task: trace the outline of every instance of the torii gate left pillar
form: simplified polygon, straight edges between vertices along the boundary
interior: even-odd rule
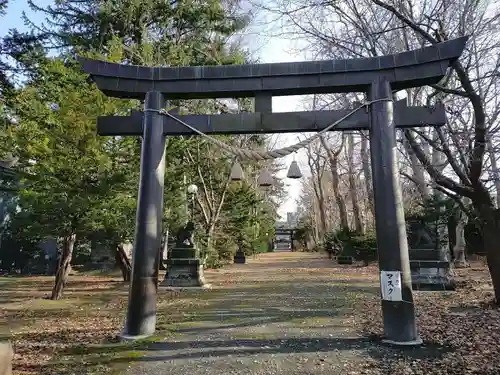
[[[201,98],[254,97],[261,108],[253,117],[247,117],[246,129],[255,132],[286,132],[269,119],[275,114],[269,113],[271,96],[352,92],[366,92],[371,99],[382,100],[371,105],[369,116],[369,123],[376,217],[377,246],[379,253],[379,265],[381,272],[401,276],[403,298],[392,300],[383,296],[382,305],[385,340],[396,345],[412,345],[420,343],[416,327],[409,269],[408,252],[397,166],[395,130],[397,123],[392,98],[392,91],[436,83],[446,74],[447,69],[462,53],[468,37],[463,37],[416,50],[375,58],[312,62],[198,67],[154,68],[122,65],[81,58],[84,71],[90,74],[101,91],[113,97],[146,99],[144,119],[140,185],[137,213],[132,276],[124,337],[137,338],[153,334],[155,329],[157,279],[158,275],[158,251],[161,241],[161,220],[163,201],[163,183],[165,163],[165,122],[156,111],[163,106],[166,98],[184,99]],[[301,114],[287,115],[292,122],[287,131],[300,132]],[[312,130],[317,130],[317,124],[332,114],[319,115],[317,121],[313,112]],[[426,127],[425,115],[409,120]],[[235,123],[233,133],[244,133],[242,124]],[[350,129],[367,128],[355,122],[350,124]],[[208,121],[208,133],[215,133]],[[208,117],[198,117],[203,123]],[[445,116],[442,109],[438,116]],[[366,119],[358,117],[361,122]]]
[[[164,95],[157,91],[151,91],[145,94],[144,108],[145,112],[143,123],[144,127],[141,151],[140,176],[136,216],[134,251],[132,259],[132,269],[126,325],[122,337],[135,339],[153,334],[156,326],[156,299],[158,284],[159,260],[158,252],[161,246],[164,188],[165,160],[165,137],[163,133],[163,117],[158,111],[165,107],[166,101]]]

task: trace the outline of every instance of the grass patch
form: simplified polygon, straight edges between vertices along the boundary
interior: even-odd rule
[[[53,283],[53,277],[0,277],[0,339],[12,341],[15,352],[13,367],[14,373],[20,375],[44,374],[65,375],[81,373],[90,374],[111,374],[141,356],[151,342],[164,339],[172,336],[172,331],[159,326],[158,335],[136,342],[118,342],[116,338],[122,329],[125,316],[128,291],[128,285],[122,282],[119,277],[110,276],[105,274],[99,275],[71,275],[62,300],[52,301],[48,299]],[[161,293],[158,299],[165,311],[159,310],[159,321],[164,316],[175,296],[171,293]],[[186,299],[185,305],[190,305]]]

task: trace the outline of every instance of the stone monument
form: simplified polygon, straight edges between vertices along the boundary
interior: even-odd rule
[[[239,247],[234,256],[234,263],[237,264],[245,264],[246,262],[246,257],[244,251],[240,248]]]
[[[455,286],[451,273],[448,246],[447,227],[447,223],[440,223],[439,220],[430,223],[419,219],[408,219],[407,222],[408,241],[412,286],[414,290],[425,290],[429,291],[448,290],[453,290]]]
[[[176,236],[176,241],[175,245],[168,253],[169,256],[166,261],[166,271],[165,278],[160,285],[162,287],[177,287],[186,288],[201,287],[205,288],[209,287],[204,278],[204,261],[199,257],[199,252],[194,243],[194,231],[195,227],[193,222],[189,221],[184,227],[179,230]]]

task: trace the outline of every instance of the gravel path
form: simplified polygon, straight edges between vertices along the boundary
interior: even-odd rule
[[[338,375],[377,373],[373,366],[373,344],[362,335],[360,328],[362,324],[356,314],[356,310],[370,308],[379,309],[378,301],[377,274],[374,268],[357,268],[353,266],[340,266],[319,254],[282,252],[262,254],[243,265],[232,265],[220,270],[207,272],[206,276],[213,289],[182,292],[175,301],[165,305],[159,304],[159,329],[171,331],[171,335],[163,341],[152,344],[142,357],[135,360],[126,373],[130,375],[188,374],[192,375],[211,374],[220,375],[323,374]]]

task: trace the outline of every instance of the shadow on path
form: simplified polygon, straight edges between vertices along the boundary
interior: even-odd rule
[[[402,350],[382,347],[376,337],[367,337],[362,329],[367,325],[356,315],[363,309],[380,309],[376,268],[336,267],[331,260],[318,254],[295,253],[264,254],[244,265],[237,265],[221,270],[207,272],[207,277],[216,289],[200,292],[184,292],[196,302],[185,308],[171,308],[167,306],[159,310],[160,330],[172,333],[168,339],[141,347],[142,357],[132,359],[135,363],[126,374],[133,375],[164,374],[187,374],[198,375],[211,373],[240,375],[249,374],[261,375],[308,374],[381,374],[374,364],[383,356],[392,355],[397,357]],[[441,356],[451,349],[428,345],[422,348],[403,350],[406,358],[428,358],[432,356]],[[127,363],[127,357],[109,358],[109,363]]]

